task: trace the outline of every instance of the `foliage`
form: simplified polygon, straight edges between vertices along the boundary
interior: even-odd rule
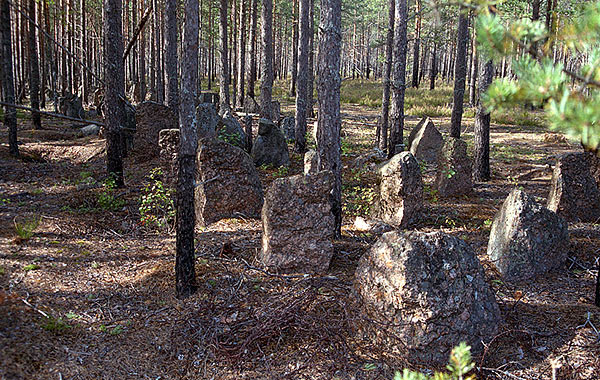
[[[36,270],[40,268],[40,266],[36,264],[29,264],[25,266],[24,265],[23,270],[27,272],[30,271]]]
[[[500,109],[517,104],[529,103],[535,106],[543,107],[551,129],[560,130],[579,139],[587,150],[597,152],[600,145],[600,48],[599,40],[600,30],[600,2],[585,5],[582,12],[578,13],[560,28],[547,31],[543,22],[524,19],[509,24],[504,22],[500,16],[490,13],[487,6],[482,6],[476,23],[478,42],[484,52],[493,58],[506,57],[512,60],[512,66],[516,79],[503,78],[495,80],[484,98],[484,103],[490,109]],[[574,68],[566,68],[562,62],[555,62],[551,54],[555,46],[578,58],[581,64]]]
[[[42,323],[41,326],[44,330],[56,333],[61,333],[66,331],[72,327],[61,318],[57,318],[49,316],[45,318]]]
[[[13,221],[16,233],[19,238],[24,241],[29,240],[33,235],[36,229],[38,228],[41,221],[41,217],[34,217],[18,221],[16,217]]]
[[[428,375],[406,369],[404,369],[402,373],[398,372],[394,375],[394,380],[473,380],[476,378],[472,375],[466,375],[475,367],[471,357],[470,348],[465,342],[461,342],[458,346],[453,349],[451,353],[449,363],[446,367],[447,373],[438,372],[432,375]]]
[[[344,186],[342,210],[346,213],[353,216],[366,215],[369,213],[371,205],[374,203],[376,196],[376,192],[374,186],[368,186],[356,185],[354,186]]]
[[[174,194],[174,190],[165,186],[161,179],[162,171],[160,168],[155,168],[150,173],[148,177],[148,181],[142,189],[142,194],[139,201],[140,222],[143,226],[164,228],[172,225],[175,218],[175,210],[173,198]]]
[[[114,177],[110,175],[104,182],[101,190],[97,197],[97,203],[99,208],[105,210],[110,211],[114,211],[118,210],[123,207],[127,202],[123,199],[118,198],[115,194],[116,186],[116,182]]]

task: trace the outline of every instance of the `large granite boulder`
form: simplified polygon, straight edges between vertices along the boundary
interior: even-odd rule
[[[273,271],[288,273],[321,273],[327,271],[333,252],[334,217],[331,210],[330,193],[334,178],[330,171],[323,171],[313,175],[298,175],[275,180],[267,192],[262,212],[263,233],[262,244],[262,250],[259,258],[263,265]]]
[[[429,164],[434,164],[436,163],[443,144],[443,138],[441,134],[437,129],[432,121],[428,118],[420,123],[419,123],[411,133],[409,137],[410,151],[419,161],[423,161]]]
[[[219,124],[220,119],[217,113],[217,110],[214,104],[206,102],[205,103],[201,103],[196,107],[197,123],[197,132],[199,138],[215,136],[217,128]]]
[[[439,156],[435,183],[439,195],[443,197],[448,197],[464,195],[472,192],[472,162],[467,154],[467,145],[465,141],[450,136],[445,142]]]
[[[158,144],[160,151],[159,157],[160,164],[163,174],[163,182],[166,186],[175,189],[177,182],[177,177],[178,169],[177,160],[179,148],[180,134],[180,129],[164,129],[159,132]]]
[[[146,159],[150,159],[158,156],[159,152],[158,140],[160,131],[164,129],[178,129],[177,115],[167,106],[151,101],[146,101],[137,105],[135,113],[136,128],[133,140],[132,154]]]
[[[218,138],[230,144],[243,149],[246,144],[246,135],[242,127],[240,121],[230,112],[232,111],[226,110],[219,122],[217,134]]]
[[[467,243],[453,236],[440,232],[429,233],[392,231],[384,234],[359,261],[354,281],[359,313],[357,326],[361,336],[379,344],[390,354],[398,356],[412,363],[427,366],[446,365],[451,349],[464,340],[472,347],[472,352],[476,355],[482,352],[483,346],[482,341],[489,341],[496,335],[501,319],[500,312],[493,293],[486,282],[483,269],[474,252]]]
[[[199,146],[197,157],[196,190],[195,194],[196,220],[200,226],[206,226],[222,219],[239,217],[258,218],[263,204],[263,191],[259,176],[250,156],[241,149],[218,139],[205,138],[199,141]]]
[[[259,122],[258,136],[255,141],[252,148],[252,156],[256,166],[266,165],[270,164],[276,167],[283,166],[290,166],[290,161],[288,147],[285,138],[281,132],[273,122],[262,117]]]
[[[567,224],[561,216],[539,204],[522,190],[515,189],[509,195],[496,215],[491,229],[487,251],[490,258],[504,278],[509,281],[518,281],[530,279],[547,272],[560,266],[566,261],[570,246],[568,228]]]
[[[379,202],[376,210],[377,216],[385,222],[399,228],[405,228],[415,221],[422,207],[423,201],[423,183],[419,165],[414,156],[408,151],[397,154],[379,168],[378,172],[379,188]]]
[[[280,124],[280,128],[283,134],[286,139],[287,140],[292,142],[295,141],[295,117],[293,116],[289,116],[282,119]]]
[[[548,208],[564,218],[568,221],[577,222],[597,222],[600,218],[600,191],[593,174],[595,172],[593,163],[593,156],[589,153],[568,153],[559,157],[554,168],[551,184],[551,188],[547,203]]]

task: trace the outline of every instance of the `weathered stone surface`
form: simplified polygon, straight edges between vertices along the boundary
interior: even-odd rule
[[[314,150],[310,150],[305,153],[304,158],[304,174],[317,174],[320,170],[320,165],[318,153]]]
[[[289,166],[290,164],[289,152],[285,138],[281,132],[272,121],[262,118],[259,121],[258,136],[255,141],[252,148],[252,155],[255,165],[258,166],[270,164],[276,167],[283,166]]]
[[[254,114],[259,114],[260,112],[260,106],[256,101],[256,100],[249,96],[246,96],[245,100],[244,101],[244,112]]]
[[[164,129],[159,132],[159,138],[158,143],[160,151],[160,163],[163,173],[163,182],[167,187],[176,188],[178,170],[177,161],[179,147],[180,133],[179,129]]]
[[[537,203],[523,191],[515,189],[509,195],[494,219],[491,230],[487,251],[490,258],[506,280],[511,281],[517,281],[529,279],[558,267],[566,261],[568,251],[570,247],[567,223],[560,216]]]
[[[396,227],[402,228],[406,227],[415,221],[422,207],[423,199],[423,183],[419,165],[414,156],[409,152],[402,152],[393,157],[378,170],[379,190],[379,200],[377,216],[385,222]]]
[[[199,141],[199,147],[197,156],[196,191],[195,205],[197,223],[201,226],[206,226],[225,218],[233,218],[241,216],[248,218],[258,218],[263,204],[263,191],[259,176],[250,156],[241,149],[218,139],[205,138]]]
[[[421,128],[429,119],[428,117],[423,117],[419,122],[411,131],[409,134],[407,144],[408,149],[410,150],[411,145],[415,138],[418,132]]]
[[[138,105],[135,112],[136,130],[133,139],[133,144],[132,151],[133,155],[142,157],[146,159],[150,159],[157,156],[159,152],[158,142],[159,132],[164,129],[178,129],[176,114],[167,106],[155,102],[147,101]]]
[[[358,215],[355,220],[354,225],[355,229],[377,235],[379,235],[393,230],[394,228],[388,224],[380,220],[374,219],[370,219],[364,218]]]
[[[219,122],[217,134],[218,138],[231,144],[237,147],[244,148],[246,141],[246,136],[244,131],[239,120],[229,111],[225,111],[224,115]]]
[[[551,184],[551,189],[548,198],[547,207],[568,221],[577,222],[597,222],[600,218],[600,191],[596,182],[592,174],[592,162],[590,153],[568,153],[559,157],[554,168]]]
[[[80,132],[81,136],[85,136],[98,135],[100,132],[100,126],[93,124],[91,124],[84,127],[80,128]]]
[[[375,169],[378,165],[385,161],[387,157],[384,152],[377,148],[360,155],[352,161],[352,168],[359,170],[371,169]]]
[[[286,140],[291,141],[295,141],[295,117],[293,116],[289,116],[282,119],[280,124],[280,128]]]
[[[415,364],[440,366],[446,364],[451,349],[462,341],[466,341],[472,348],[472,352],[476,355],[484,349],[481,341],[489,341],[496,333],[501,320],[500,312],[493,293],[486,282],[483,269],[474,252],[463,240],[441,232],[430,233],[393,231],[384,234],[360,260],[355,275],[355,287],[360,315],[358,329],[362,336],[383,346],[388,353],[397,355]]]
[[[216,130],[219,123],[220,119],[217,113],[217,110],[214,104],[208,102],[204,102],[199,104],[196,108],[197,122],[198,120],[197,129],[198,136],[199,138],[215,136]]]
[[[58,98],[58,108],[60,113],[67,116],[77,118],[82,118],[85,116],[85,112],[82,106],[82,102],[81,98],[74,94],[66,93],[65,95]]]
[[[263,234],[260,260],[264,266],[274,271],[288,273],[321,273],[327,271],[333,252],[333,244],[334,220],[329,199],[329,193],[333,183],[333,174],[327,170],[313,175],[299,175],[275,180],[266,194],[265,201],[262,211]]]
[[[437,129],[431,120],[428,117],[421,125],[421,123],[414,129],[418,128],[415,133],[413,138],[411,141],[409,135],[410,151],[419,161],[423,161],[427,163],[434,164],[436,163],[443,143],[443,138],[441,134]]]
[[[440,196],[445,197],[457,196],[472,193],[472,162],[467,154],[467,146],[466,142],[460,139],[449,137],[444,144],[438,160],[436,179],[436,187]]]

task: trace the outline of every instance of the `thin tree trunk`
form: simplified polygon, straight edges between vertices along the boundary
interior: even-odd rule
[[[140,96],[142,101],[145,101],[146,97],[146,32],[142,30],[139,43],[140,50],[139,55],[139,65],[140,87]],[[142,16],[145,9],[145,0],[140,0],[140,9]]]
[[[469,97],[469,103],[474,106],[476,102],[476,85],[478,73],[478,69],[479,61],[477,51],[476,35],[475,37],[476,30],[474,28],[473,33],[473,40],[471,72],[470,76]]]
[[[314,117],[313,102],[314,104],[314,36],[314,0],[309,0],[310,4],[309,17],[309,44],[308,67],[308,84],[307,91],[308,95],[307,100],[307,118],[311,118]]]
[[[412,82],[412,88],[419,88],[419,62],[420,46],[421,24],[421,0],[416,0],[416,6],[415,13],[416,11],[415,28],[415,39],[413,49],[413,59]]]
[[[32,121],[35,129],[41,129],[41,118],[39,112],[39,98],[40,86],[39,65],[37,48],[36,29],[36,4],[35,0],[29,0],[29,18],[30,16],[28,37],[29,59],[30,87],[30,98],[31,108],[35,110],[32,113]]]
[[[125,116],[124,104],[122,100],[125,96],[124,85],[123,49],[122,26],[122,16],[121,0],[104,0],[103,12],[104,18],[104,53],[105,87],[105,123],[107,166],[108,174],[113,177],[118,188],[124,186],[123,173],[123,165],[121,139],[121,129],[124,124]]]
[[[15,102],[15,96],[13,70],[11,38],[11,24],[9,0],[0,0],[0,83],[4,102],[14,104]],[[17,120],[15,108],[4,106],[4,117],[3,124],[8,130],[9,153],[13,156],[18,157],[19,153],[17,138]]]
[[[261,43],[262,56],[261,59],[261,92],[260,96],[261,116],[273,120],[272,107],[272,90],[274,78],[273,63],[273,31],[272,27],[273,7],[273,0],[263,0],[263,5],[261,14],[262,18]]]
[[[407,25],[408,17],[407,0],[396,0],[395,11],[394,41],[392,71],[393,89],[392,93],[391,114],[391,130],[388,149],[388,157],[390,158],[398,152],[397,146],[403,143],[404,109],[404,102],[406,83],[406,67],[407,45]]]
[[[196,166],[197,134],[197,123],[195,106],[198,76],[198,44],[199,12],[198,0],[184,0],[185,18],[183,40],[184,45],[182,59],[181,99],[179,109],[180,142],[178,160],[179,167],[176,199],[177,197],[176,258],[176,291],[177,297],[187,297],[196,291],[195,274],[195,261],[194,230],[195,226],[194,187]]]
[[[437,74],[437,45],[435,41],[434,40],[432,47],[431,53],[430,74],[430,90],[435,90],[435,85]]]
[[[299,19],[298,26],[299,30],[298,53],[291,53],[297,57],[297,77],[296,98],[295,129],[295,150],[299,153],[304,153],[306,148],[307,110],[309,70],[308,66],[309,44],[309,26],[310,0],[299,0]]]
[[[245,88],[245,79],[246,63],[245,59],[246,49],[246,30],[247,8],[247,0],[241,0],[241,13],[239,29],[239,52],[238,56],[239,60],[239,72],[237,84],[238,88],[237,95],[238,93],[237,106],[244,106]]]
[[[486,110],[481,101],[482,94],[486,92],[493,79],[493,63],[489,59],[480,71],[479,84],[479,97],[474,126],[474,153],[473,174],[475,181],[486,181],[491,178],[489,157],[490,155],[490,113]]]
[[[258,0],[252,0],[251,7],[250,37],[250,52],[249,50],[250,65],[248,77],[247,79],[248,83],[248,96],[254,99],[255,97],[255,92],[254,92],[256,77],[257,68],[256,49],[256,45],[257,37],[256,39],[257,29],[257,16]]]
[[[341,237],[342,210],[341,205],[341,139],[340,90],[341,80],[340,76],[341,30],[341,0],[321,0],[320,31],[318,65],[318,81],[319,105],[317,139],[317,150],[320,160],[320,169],[329,170],[334,174],[334,183],[331,195],[332,209],[335,220],[335,229],[334,234],[337,239]]]
[[[220,81],[219,88],[220,86],[220,96],[221,110],[223,111],[230,108],[229,86],[230,84],[228,56],[228,45],[227,22],[227,6],[228,8],[227,0],[220,0],[220,17],[219,30],[221,41],[221,45],[220,54],[221,58]]]
[[[87,65],[88,60],[87,59],[88,50],[87,52],[87,39],[86,12],[86,0],[80,0],[80,7],[81,11],[80,20],[81,28],[80,41],[81,59],[83,64]],[[88,71],[82,68],[81,73],[82,103],[87,104],[89,95],[88,82]],[[135,8],[133,12],[136,12]]]
[[[395,0],[390,0],[389,3],[388,29],[386,39],[386,58],[383,81],[383,90],[382,109],[381,122],[379,126],[380,130],[380,135],[377,144],[382,151],[386,151],[388,142],[389,112],[391,83],[390,81],[393,57],[394,26],[395,20]]]
[[[232,94],[233,100],[232,105],[236,105],[235,104],[237,97],[237,84],[238,70],[237,43],[238,45],[237,36],[237,22],[236,22],[238,13],[237,8],[237,0],[232,0],[231,25],[232,25],[231,30],[231,51],[229,63],[231,68],[231,76],[230,76],[232,88]]]
[[[294,19],[292,29],[292,49],[291,53],[292,57],[291,78],[290,96],[294,96],[296,94],[296,90],[298,71],[298,54],[300,54],[298,37],[299,31],[299,17],[301,17],[299,14],[299,0],[293,0],[293,14]],[[308,33],[308,25],[306,25],[307,31]],[[307,10],[308,15],[308,6],[306,6]],[[308,50],[308,42],[306,48]]]
[[[165,5],[165,38],[166,56],[167,94],[167,104],[172,110],[177,111],[179,108],[179,95],[178,76],[177,37],[177,0],[166,0]]]
[[[467,69],[467,43],[469,39],[468,30],[468,13],[461,7],[459,14],[457,38],[456,44],[457,48],[456,57],[454,77],[454,97],[451,118],[450,137],[460,138],[463,109],[464,97]]]

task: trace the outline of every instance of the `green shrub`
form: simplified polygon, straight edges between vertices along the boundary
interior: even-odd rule
[[[126,201],[118,198],[115,194],[116,182],[113,176],[111,176],[104,181],[102,188],[100,192],[97,197],[97,203],[99,208],[105,210],[112,211],[116,211],[123,207],[126,203]]]
[[[161,179],[162,171],[160,168],[154,168],[147,177],[148,181],[142,189],[142,194],[139,201],[140,223],[145,226],[163,228],[172,226],[175,219],[175,208],[173,198],[174,190],[165,186]]]
[[[471,357],[470,348],[464,341],[452,350],[450,357],[449,363],[446,367],[448,372],[437,372],[432,375],[428,375],[418,372],[405,369],[401,372],[397,372],[394,377],[394,380],[473,380],[475,379],[474,375],[466,375],[475,367]]]
[[[41,221],[41,217],[37,217],[33,216],[35,217],[21,220],[23,221],[18,221],[17,218],[13,220],[17,236],[23,241],[28,240],[32,237],[35,231],[38,227]]]

